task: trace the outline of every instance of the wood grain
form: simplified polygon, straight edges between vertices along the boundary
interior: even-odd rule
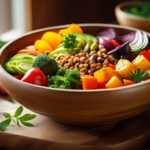
[[[3,148],[17,150],[27,149],[30,150],[35,150],[39,149],[46,150],[50,149],[55,150],[92,150],[90,149],[97,150],[130,150],[128,149],[137,150],[141,150],[145,147],[150,143],[150,110],[147,111],[135,117],[122,121],[118,123],[114,123],[106,125],[89,127],[72,126],[60,123],[53,120],[47,117],[37,114],[37,117],[31,121],[36,127],[28,127],[22,126],[19,128],[13,123],[2,132],[0,132],[0,147]],[[20,106],[16,101],[12,102],[8,101],[5,96],[0,96],[0,122],[4,120],[4,118],[2,115],[3,112],[15,112],[16,108]],[[34,113],[24,108],[23,114],[26,113]]]

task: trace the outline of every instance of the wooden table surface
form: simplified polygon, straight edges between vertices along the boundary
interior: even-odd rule
[[[43,116],[38,114],[36,118],[30,122],[36,126],[32,127],[21,126],[20,128],[13,123],[11,123],[9,127],[4,131],[0,131],[0,147],[4,149],[9,149],[20,150],[24,149],[35,150],[39,149],[46,150],[50,149],[55,150],[97,150],[142,150],[147,147],[150,143],[150,110],[147,111],[135,117],[116,123],[106,125],[90,127],[73,126],[60,123],[53,120],[48,117]],[[14,101],[8,101],[6,96],[0,96],[0,122],[4,120],[2,113],[5,112],[13,112],[21,105]],[[24,108],[23,114],[28,113],[34,113],[29,110]]]

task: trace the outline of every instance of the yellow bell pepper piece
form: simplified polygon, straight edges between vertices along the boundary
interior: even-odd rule
[[[45,41],[41,40],[36,40],[34,44],[34,45],[39,52],[44,53],[47,51],[52,52],[53,50],[51,46]]]
[[[62,36],[57,33],[53,32],[47,32],[42,36],[41,40],[46,41],[48,43],[50,44],[48,45],[52,45],[51,46],[54,50],[62,43],[60,42],[64,39],[61,37]]]
[[[150,62],[142,55],[138,55],[132,62],[136,69],[138,68],[145,71],[149,68],[150,68]]]

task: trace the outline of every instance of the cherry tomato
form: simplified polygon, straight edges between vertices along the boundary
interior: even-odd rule
[[[18,74],[13,76],[14,77],[17,79],[21,80],[23,76],[24,75]]]
[[[47,86],[47,83],[48,81],[45,75],[41,70],[35,68],[31,68],[33,69],[28,70],[21,80],[21,81],[37,85],[46,86]]]

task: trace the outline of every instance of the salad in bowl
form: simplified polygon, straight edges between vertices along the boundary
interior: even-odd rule
[[[48,116],[60,122],[76,125],[97,125],[120,121],[134,116],[141,113],[150,107],[149,93],[150,89],[149,71],[150,65],[150,48],[149,43],[150,35],[143,31],[132,28],[117,25],[101,24],[72,24],[70,25],[66,25],[46,28],[37,30],[30,32],[19,38],[13,41],[8,42],[4,47],[3,45],[0,55],[0,79],[2,84],[10,96],[11,96],[18,102],[25,107],[35,112]]]
[[[79,89],[84,90],[95,89],[112,88],[126,86],[131,84],[135,84],[146,80],[150,78],[150,52],[149,41],[148,37],[146,33],[141,31],[130,32],[122,35],[118,35],[115,29],[111,28],[98,32],[95,36],[88,33],[84,33],[81,27],[76,24],[71,24],[68,28],[60,29],[58,33],[50,31],[45,32],[40,39],[35,40],[34,45],[29,45],[20,50],[5,63],[5,70],[16,78],[28,83],[42,86],[46,86],[51,88],[70,89]]]

